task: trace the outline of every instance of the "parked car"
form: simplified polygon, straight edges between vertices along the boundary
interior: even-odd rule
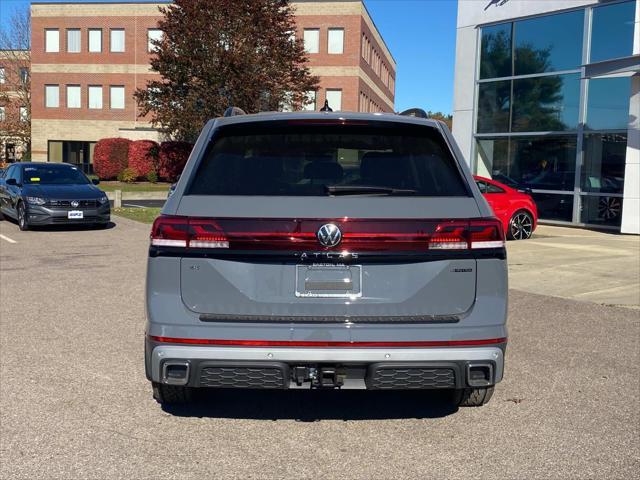
[[[147,271],[145,368],[156,400],[165,404],[189,401],[195,387],[282,389],[288,388],[447,389],[457,405],[478,406],[490,400],[496,383],[502,381],[507,337],[507,268],[503,228],[480,193],[448,129],[441,122],[391,114],[337,113],[282,113],[230,116],[207,123],[175,189],[152,227]]]
[[[6,171],[0,183],[0,214],[16,219],[21,230],[27,230],[32,226],[59,224],[92,224],[102,228],[110,222],[110,205],[105,193],[96,187],[98,180],[91,181],[77,168],[68,164],[27,162],[11,164]]]
[[[488,178],[478,176],[474,176],[477,185],[496,215],[501,221],[508,238],[512,240],[521,240],[530,238],[537,227],[537,208],[532,196],[507,185]]]

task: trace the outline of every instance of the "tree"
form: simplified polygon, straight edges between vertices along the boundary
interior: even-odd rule
[[[452,124],[453,116],[450,114],[445,114],[441,112],[436,112],[428,111],[427,114],[428,118],[429,118],[443,121],[448,127],[450,131],[452,128]]]
[[[284,105],[298,106],[304,103],[307,92],[317,89],[318,80],[309,73],[302,40],[294,39],[295,25],[293,9],[286,0],[176,0],[173,4],[159,9],[165,17],[158,24],[163,33],[162,41],[154,41],[156,50],[151,60],[151,68],[160,74],[161,78],[147,83],[146,88],[137,90],[135,96],[142,116],[151,115],[151,122],[175,140],[193,142],[208,119],[220,116],[230,106],[240,107],[248,113],[278,109]]]
[[[30,66],[30,53],[31,25],[29,8],[22,10],[16,10],[9,20],[0,27],[0,65],[4,70],[4,82],[0,87],[0,106],[5,107],[5,119],[0,125],[0,135],[6,143],[15,143],[21,147],[23,160],[30,158],[31,120],[31,90],[29,70]]]

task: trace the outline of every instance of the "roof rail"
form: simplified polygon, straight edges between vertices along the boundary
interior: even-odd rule
[[[225,111],[223,115],[223,117],[230,117],[240,115],[246,115],[245,111],[238,107],[233,106],[229,106]]]
[[[425,119],[429,118],[427,114],[423,109],[419,108],[412,108],[404,111],[400,113],[400,115],[405,116],[411,116]]]

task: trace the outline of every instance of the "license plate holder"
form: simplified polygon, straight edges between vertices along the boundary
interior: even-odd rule
[[[362,296],[362,267],[358,265],[310,264],[312,265],[296,265],[296,288],[295,293],[296,297],[327,298],[356,298]]]
[[[67,212],[67,218],[70,219],[83,219],[84,217],[84,212],[82,211],[76,210],[72,210]]]

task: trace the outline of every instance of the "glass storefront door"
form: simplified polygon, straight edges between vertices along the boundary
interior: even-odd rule
[[[80,141],[48,141],[48,161],[53,162],[63,162],[72,164],[81,169],[85,174],[93,174],[93,150],[96,142]]]

